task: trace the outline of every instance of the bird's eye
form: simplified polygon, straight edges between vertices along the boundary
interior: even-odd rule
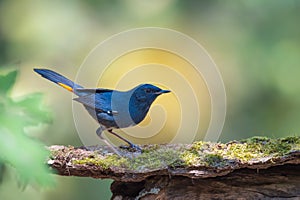
[[[151,93],[152,90],[148,88],[146,88],[145,91],[147,93]]]

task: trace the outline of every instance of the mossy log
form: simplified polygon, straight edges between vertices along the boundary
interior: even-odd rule
[[[51,155],[47,164],[59,174],[66,176],[81,176],[97,178],[107,178],[115,180],[110,187],[113,193],[112,199],[286,199],[300,199],[300,137],[290,137],[278,139],[274,139],[259,137],[255,137],[240,141],[233,141],[225,144],[205,142],[201,141],[189,144],[143,145],[143,153],[130,152],[126,149],[120,149],[122,157],[112,153],[107,146],[79,147],[50,146]]]

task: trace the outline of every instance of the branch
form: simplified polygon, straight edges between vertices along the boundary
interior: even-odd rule
[[[131,182],[139,182],[150,176],[157,175],[183,176],[191,178],[206,178],[210,177],[223,176],[235,170],[244,168],[259,169],[264,169],[275,166],[287,164],[300,164],[300,137],[292,137],[280,139],[272,139],[255,137],[242,141],[233,141],[226,144],[205,142],[196,142],[192,144],[143,145],[143,154],[127,152],[127,150],[121,150],[125,156],[121,158],[114,154],[110,153],[110,149],[104,146],[96,146],[87,148],[83,147],[75,148],[71,146],[67,147],[63,146],[50,146],[51,156],[48,161],[48,165],[52,168],[56,170],[58,174],[68,176],[83,176],[97,178],[110,178],[118,181]]]
[[[71,146],[67,147],[63,146],[50,146],[51,155],[48,161],[48,165],[55,170],[57,174],[67,176],[81,176],[97,178],[107,178],[115,180],[111,188],[114,192],[114,196],[120,195],[125,199],[135,195],[135,199],[140,195],[147,194],[146,196],[168,194],[167,189],[172,191],[173,196],[168,196],[168,198],[174,198],[181,194],[186,198],[192,198],[185,195],[189,194],[206,194],[205,191],[211,195],[216,193],[208,192],[213,189],[217,191],[221,188],[223,192],[218,191],[223,195],[227,192],[233,192],[233,186],[227,187],[223,186],[225,182],[243,186],[250,184],[259,186],[252,188],[252,193],[258,197],[267,196],[272,193],[278,196],[283,195],[282,193],[266,192],[262,194],[261,186],[267,183],[282,183],[282,172],[293,174],[288,178],[292,178],[289,182],[293,187],[300,188],[300,137],[290,137],[278,139],[274,139],[259,137],[255,137],[240,141],[233,141],[225,144],[221,143],[213,143],[200,141],[192,144],[176,144],[146,145],[142,146],[144,152],[140,153],[128,152],[127,148],[120,150],[124,156],[120,157],[112,153],[108,147],[103,146],[83,147],[75,148]],[[179,193],[179,187],[184,184],[192,187],[186,187]],[[201,186],[192,184],[191,180],[199,182]],[[292,195],[300,195],[297,188]],[[247,193],[251,193],[251,186],[250,189]],[[241,191],[238,188],[236,192]],[[218,184],[221,184],[219,189]]]

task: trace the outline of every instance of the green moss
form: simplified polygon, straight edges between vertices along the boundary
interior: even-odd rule
[[[90,156],[82,159],[74,160],[72,162],[73,164],[88,165],[94,165],[102,167],[103,169],[107,169],[111,167],[126,167],[128,164],[128,162],[126,158],[121,158],[116,155],[111,155],[103,157],[98,157]]]
[[[130,170],[139,171],[148,170],[152,170],[165,167],[172,167],[183,164],[181,160],[178,160],[179,156],[179,151],[175,150],[171,148],[158,148],[158,144],[156,147],[155,145],[148,148],[143,149],[143,153],[139,155],[135,155],[133,158],[127,157],[119,157],[116,155],[111,155],[103,156],[96,154],[91,154],[90,156],[75,160],[72,161],[73,164],[86,165],[93,165],[100,166],[104,169],[107,169],[111,167],[122,167],[126,168]]]
[[[208,144],[206,142],[202,141],[196,141],[198,142],[194,142],[191,147],[190,150],[190,151],[194,151],[193,150],[195,151],[199,151],[202,147],[203,149],[203,145]]]
[[[188,166],[195,165],[200,165],[200,157],[197,153],[192,150],[193,151],[184,151],[180,156],[181,160],[182,160],[184,165]],[[202,164],[204,163],[202,162],[201,162]]]
[[[272,139],[263,137],[255,137],[245,140],[241,141],[248,146],[249,151],[257,152],[264,156],[272,155],[273,156],[281,156],[291,151],[292,150],[299,150],[300,141],[300,137],[289,137],[277,139]]]
[[[226,163],[226,162],[223,157],[222,155],[218,154],[208,154],[204,156],[204,160],[207,165],[207,166],[218,167],[223,167]]]
[[[142,154],[138,156],[133,159],[129,160],[129,165],[130,169],[138,171],[142,171],[146,169],[154,169],[166,167],[170,167],[175,166],[181,163],[181,162],[182,161],[178,160],[179,156],[179,151],[171,149],[172,148],[152,148],[150,149],[145,149]]]
[[[226,144],[218,143],[203,142],[203,141],[193,143],[190,149],[185,150],[180,156],[181,158],[187,166],[197,166],[201,165],[214,167],[221,166],[228,164],[233,160],[238,160],[242,162],[247,162],[253,159],[259,159],[265,157],[270,157],[276,158],[276,157],[285,155],[292,151],[300,150],[300,137],[290,137],[279,139],[273,139],[265,137],[253,137],[245,140],[237,141],[233,141]]]
[[[226,147],[228,148],[224,150],[222,154],[227,158],[230,159],[237,159],[241,161],[248,161],[251,159],[261,157],[260,153],[261,153],[260,149],[260,145],[252,145],[245,143],[233,143],[235,144],[230,144]]]
[[[285,137],[287,138],[278,139],[281,140],[283,142],[285,142],[293,144],[298,144],[299,146],[300,142],[300,137]]]
[[[251,144],[255,143],[255,144],[259,143],[263,144],[269,142],[271,139],[267,137],[254,136],[256,137],[247,138],[249,139],[240,140],[240,142],[245,143]]]
[[[214,167],[221,167],[232,164],[237,161],[244,163],[252,160],[255,161],[261,158],[270,157],[275,158],[279,156],[283,156],[293,151],[300,151],[300,137],[290,137],[279,139],[272,139],[264,137],[255,137],[239,141],[233,141],[226,144],[199,141],[192,144],[188,149],[184,148],[172,148],[172,146],[150,145],[143,148],[143,153],[134,155],[130,153],[126,153],[130,156],[120,158],[116,155],[103,155],[93,152],[83,156],[73,161],[73,164],[95,165],[100,166],[105,169],[115,167],[121,167],[129,170],[138,171],[153,170],[178,166],[187,167],[197,166]],[[53,157],[59,156],[59,151],[52,152]]]
[[[158,149],[159,147],[159,145],[158,144],[154,144],[150,146],[148,146],[148,147],[143,149],[142,152],[145,153],[151,153],[149,152],[154,151]]]

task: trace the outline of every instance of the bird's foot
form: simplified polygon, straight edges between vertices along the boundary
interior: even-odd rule
[[[132,143],[130,144],[128,145],[130,146],[124,145],[120,146],[120,148],[125,149],[131,152],[137,152],[141,153],[142,151],[142,150],[139,146]]]

